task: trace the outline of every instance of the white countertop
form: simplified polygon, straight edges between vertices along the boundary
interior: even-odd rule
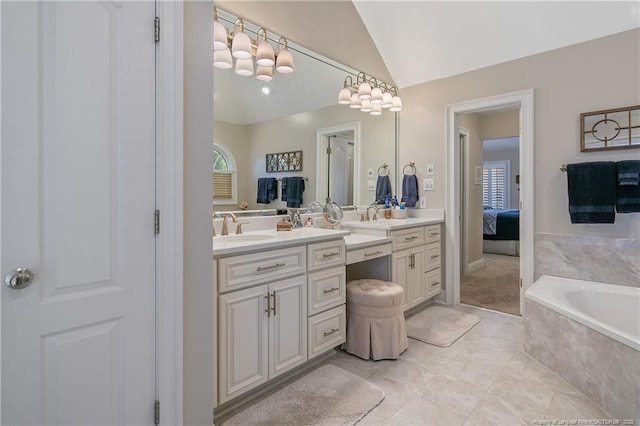
[[[427,218],[409,218],[405,219],[379,219],[376,221],[370,221],[360,222],[356,221],[352,222],[342,222],[342,228],[378,229],[383,230],[395,230],[413,227],[440,223],[445,222],[441,219]]]
[[[325,241],[340,238],[349,235],[351,231],[345,230],[336,230],[306,227],[287,231],[277,231],[273,229],[247,232],[237,236],[234,234],[227,236],[221,236],[213,237],[213,258],[218,257],[279,248],[294,245]]]
[[[351,234],[344,237],[345,242],[347,251],[355,250],[372,246],[385,243],[391,242],[392,239],[389,237],[385,237],[375,236],[360,234]]]

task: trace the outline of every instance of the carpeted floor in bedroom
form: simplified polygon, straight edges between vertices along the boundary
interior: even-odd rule
[[[519,263],[520,257],[484,253],[485,267],[470,274],[461,276],[460,301],[465,304],[485,308],[520,316]]]

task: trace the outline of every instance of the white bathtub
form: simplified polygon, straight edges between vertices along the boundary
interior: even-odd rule
[[[530,299],[540,304],[634,349],[640,352],[640,288],[578,280],[545,275],[539,278],[525,293],[525,297]]]
[[[542,276],[525,294],[524,305],[525,351],[591,398],[610,414],[620,419],[626,419],[640,425],[640,288],[549,276]]]

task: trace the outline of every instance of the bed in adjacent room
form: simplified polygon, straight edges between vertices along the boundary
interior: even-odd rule
[[[503,209],[485,208],[483,211],[483,252],[490,253],[519,256],[519,223],[520,211],[517,209]]]

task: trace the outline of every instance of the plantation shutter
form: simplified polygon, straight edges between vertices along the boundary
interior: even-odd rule
[[[228,172],[215,171],[213,174],[213,199],[228,199],[232,198],[233,194],[233,186],[232,173]]]
[[[504,165],[485,165],[483,168],[483,205],[492,207],[493,208],[506,208],[506,169]]]

